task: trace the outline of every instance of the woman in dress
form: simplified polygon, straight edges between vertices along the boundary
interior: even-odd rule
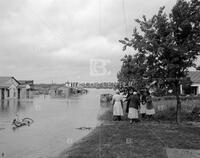
[[[153,106],[152,99],[152,98],[149,92],[146,94],[148,94],[146,98],[147,106],[146,110],[146,114],[148,119],[151,120],[154,114],[155,114],[155,110]]]
[[[139,96],[138,96],[136,91],[132,92],[131,93],[131,94],[128,98],[129,101],[130,99],[129,108],[128,117],[130,120],[131,125],[133,122],[139,122],[138,110],[140,106],[140,101]]]
[[[120,121],[121,120],[121,116],[123,116],[123,98],[121,94],[120,96],[120,91],[118,90],[116,90],[116,93],[113,97],[113,120],[116,121],[116,120]]]
[[[142,118],[144,119],[146,115],[146,93],[144,92],[141,97],[140,108],[140,113]]]
[[[127,89],[127,94],[126,98],[124,102],[126,102],[125,112],[128,114],[129,108],[130,100],[128,99],[131,94],[130,93],[130,88]]]

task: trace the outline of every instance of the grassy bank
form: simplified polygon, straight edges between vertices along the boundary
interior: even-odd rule
[[[199,149],[200,141],[200,128],[189,125],[178,125],[171,123],[155,122],[157,121],[150,122],[144,121],[134,125],[130,125],[126,120],[119,122],[112,122],[112,113],[110,109],[99,118],[102,120],[102,124],[93,130],[88,136],[84,138],[80,141],[76,143],[69,149],[60,154],[59,158],[145,158],[143,157],[152,158],[167,158],[166,151],[167,147],[171,148],[192,149]]]

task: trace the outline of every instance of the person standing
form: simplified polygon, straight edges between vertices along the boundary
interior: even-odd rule
[[[146,102],[147,102],[146,114],[148,119],[151,120],[152,120],[153,115],[155,114],[155,110],[153,106],[152,98],[149,92],[147,92]]]
[[[120,91],[118,90],[116,90],[116,93],[113,97],[113,120],[116,121],[116,120],[121,121],[121,116],[123,116],[123,98],[121,94],[120,96]]]
[[[132,92],[134,91],[131,91],[131,94],[128,98],[129,101],[130,99],[129,108],[128,117],[130,120],[131,125],[133,122],[139,122],[138,110],[140,106],[140,100],[138,95],[136,91]]]
[[[142,100],[140,104],[140,112],[142,119],[145,119],[146,113],[146,102]]]
[[[141,97],[140,108],[140,112],[142,119],[144,119],[146,115],[146,94],[144,91]]]
[[[129,98],[131,94],[130,93],[130,89],[128,87],[127,91],[127,95],[126,98],[124,102],[126,102],[126,106],[125,111],[128,115],[129,109],[130,99],[127,98]]]

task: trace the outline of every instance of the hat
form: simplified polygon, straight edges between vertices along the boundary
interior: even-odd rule
[[[135,91],[132,93],[135,95],[138,93]]]
[[[115,91],[117,95],[118,93],[119,95],[120,91],[118,89]]]

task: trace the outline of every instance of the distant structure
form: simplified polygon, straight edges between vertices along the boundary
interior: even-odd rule
[[[91,83],[87,82],[85,83],[80,83],[81,86],[85,88],[90,88],[105,89],[113,89],[117,84],[117,82],[97,82]]]
[[[67,97],[74,94],[80,94],[85,93],[88,91],[82,87],[78,82],[68,82],[70,81],[67,82],[63,84],[55,85],[57,84],[51,85],[50,86],[49,93],[52,97],[56,96],[54,97]]]
[[[31,98],[32,96],[33,85],[34,85],[33,81],[19,81],[17,80],[13,77],[7,77],[4,76],[0,77],[0,99],[2,100],[7,99],[11,99],[15,98],[18,99],[22,99]]]
[[[19,87],[21,87],[21,98],[32,98],[33,97],[34,85],[34,81],[32,80],[18,80],[19,84],[20,83]]]
[[[200,71],[189,71],[188,76],[190,79],[192,83],[190,86],[191,87],[183,88],[181,85],[181,93],[184,94],[200,95]],[[188,94],[187,92],[188,90]]]
[[[65,84],[60,84],[62,85],[54,85],[50,86],[49,92],[50,96],[55,97],[59,97],[57,96],[64,97],[68,97],[69,96],[71,91],[72,91],[70,87]]]

